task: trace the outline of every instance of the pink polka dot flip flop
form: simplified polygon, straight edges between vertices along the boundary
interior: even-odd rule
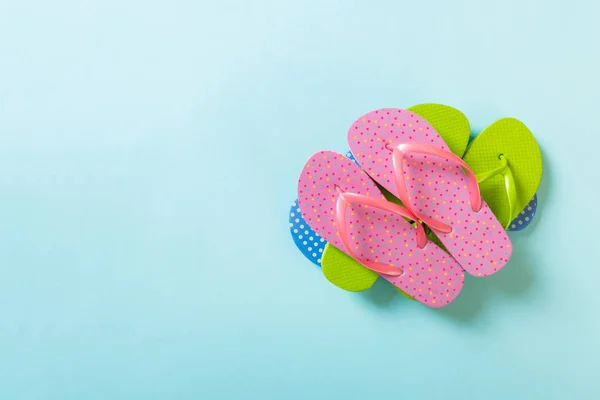
[[[407,110],[389,108],[371,112],[359,118],[349,129],[348,142],[352,152],[361,166],[374,180],[400,199],[409,212],[432,229],[450,253],[467,272],[476,277],[492,275],[506,265],[512,253],[511,242],[502,225],[481,197],[475,175],[461,158],[451,153],[446,143],[430,124],[421,117]]]
[[[312,229],[332,245],[354,258],[362,265],[372,270],[421,303],[435,308],[445,306],[457,297],[464,283],[464,273],[457,261],[428,239],[421,224],[411,225],[405,218],[416,220],[414,214],[405,208],[386,200],[376,185],[358,165],[339,153],[328,151],[322,151],[313,155],[307,162],[300,176],[298,184],[298,201],[304,217]]]

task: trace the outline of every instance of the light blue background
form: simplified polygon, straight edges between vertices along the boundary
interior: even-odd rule
[[[0,7],[0,396],[4,399],[588,399],[600,396],[598,375],[600,348],[597,186],[600,109],[599,3],[595,0],[563,1],[338,1],[13,1],[3,0]],[[405,107],[423,102],[449,103],[467,113],[475,133],[502,116],[520,117],[536,135],[545,157],[538,214],[530,229],[512,235],[516,251],[509,266],[495,277],[468,280],[460,298],[448,308],[436,311],[408,301],[382,282],[366,293],[352,294],[335,288],[297,251],[288,231],[287,215],[304,161],[320,148],[346,151],[345,132],[355,117],[378,107]]]

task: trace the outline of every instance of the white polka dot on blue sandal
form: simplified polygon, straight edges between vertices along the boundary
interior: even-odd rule
[[[520,231],[526,228],[530,224],[534,217],[536,213],[537,205],[537,194],[535,194],[531,201],[527,205],[519,214],[510,224],[507,231]]]
[[[298,205],[298,201],[297,200],[292,203],[289,215],[290,231],[295,244],[304,256],[316,265],[321,266],[321,259],[324,248],[327,242],[314,231],[306,222]]]

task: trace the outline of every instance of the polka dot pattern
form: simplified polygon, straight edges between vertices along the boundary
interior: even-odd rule
[[[303,218],[301,210],[298,204],[298,199],[291,204],[289,216],[290,231],[293,239],[300,252],[310,261],[319,266],[321,266],[322,255],[327,242],[314,231]],[[347,151],[345,156],[357,164],[356,160],[350,151]]]
[[[471,207],[466,175],[459,166],[449,160],[429,155],[410,153],[405,158],[403,168],[411,206],[418,214],[439,220],[451,226],[453,230],[447,234],[437,234],[445,247],[467,272],[478,277],[491,275],[503,267],[511,256],[512,246],[505,231],[485,202],[478,213],[474,212]],[[409,111],[398,109],[383,109],[371,112],[358,119],[349,129],[348,140],[352,153],[365,171],[377,182],[392,193],[397,193],[392,162],[392,152],[386,148],[386,143],[393,146],[403,143],[422,143],[436,146],[449,151],[445,142],[429,123],[417,115]]]
[[[464,282],[464,274],[462,269],[454,259],[436,245],[430,242],[422,249],[418,248],[416,242],[416,228],[398,215],[370,207],[352,203],[348,208],[346,218],[348,238],[354,254],[361,259],[395,266],[403,269],[403,274],[396,277],[380,275],[403,291],[422,303],[432,307],[440,307],[448,304],[459,294]],[[375,184],[363,170],[349,159],[338,153],[327,151],[322,151],[313,155],[305,165],[298,182],[298,203],[307,223],[330,244],[345,252],[336,224],[335,211],[337,196],[336,186],[345,191],[361,194],[379,199],[385,199]]]
[[[537,193],[532,199],[516,218],[510,223],[508,230],[511,231],[519,231],[524,229],[530,224],[534,217],[536,213],[537,207]]]
[[[321,266],[321,256],[327,242],[309,227],[305,220],[303,219],[302,214],[296,200],[292,204],[290,211],[290,231],[296,245],[303,255],[316,265]],[[520,231],[525,229],[532,221],[536,213],[537,207],[537,193],[522,212],[513,220],[507,231]],[[308,246],[308,242],[304,238],[306,233],[303,236],[302,232],[309,231],[309,237],[319,237],[318,243],[315,239],[315,246]],[[317,253],[308,249],[308,247],[317,248]],[[353,158],[350,151],[345,155],[349,158]]]
[[[298,248],[304,256],[316,265],[321,266],[321,260],[324,249],[327,242],[308,225],[304,219],[297,200],[292,203],[289,215],[290,232],[295,243]]]

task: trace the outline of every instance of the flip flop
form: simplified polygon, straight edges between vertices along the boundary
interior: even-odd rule
[[[289,222],[290,232],[297,247],[306,258],[317,266],[321,266],[322,262],[322,256],[327,242],[316,233],[305,221],[300,208],[297,199],[291,205],[289,216]],[[357,162],[349,150],[345,155],[354,162]],[[364,268],[358,264],[361,269]]]
[[[534,137],[526,126],[519,120],[512,118],[503,118],[491,125],[479,134],[469,146],[464,156],[464,160],[477,176],[480,186],[481,194],[504,227],[510,228],[511,222],[526,208],[538,189],[542,174],[542,159],[539,147]]]
[[[331,245],[335,246],[367,268],[375,272],[421,303],[436,308],[449,304],[459,294],[464,282],[464,273],[456,261],[436,245],[427,239],[423,227],[419,224],[413,226],[403,218],[416,218],[408,210],[386,200],[376,185],[359,166],[339,153],[322,151],[313,155],[308,161],[300,176],[298,184],[298,200],[307,223]]]
[[[420,116],[410,111],[398,109],[384,109],[371,112],[358,119],[349,129],[348,140],[352,152],[363,169],[377,182],[399,198],[408,210],[431,228],[450,253],[469,274],[479,277],[491,275],[501,269],[508,261],[512,252],[512,246],[505,230],[480,195],[475,175],[461,158],[450,152],[446,143],[430,124]]]

